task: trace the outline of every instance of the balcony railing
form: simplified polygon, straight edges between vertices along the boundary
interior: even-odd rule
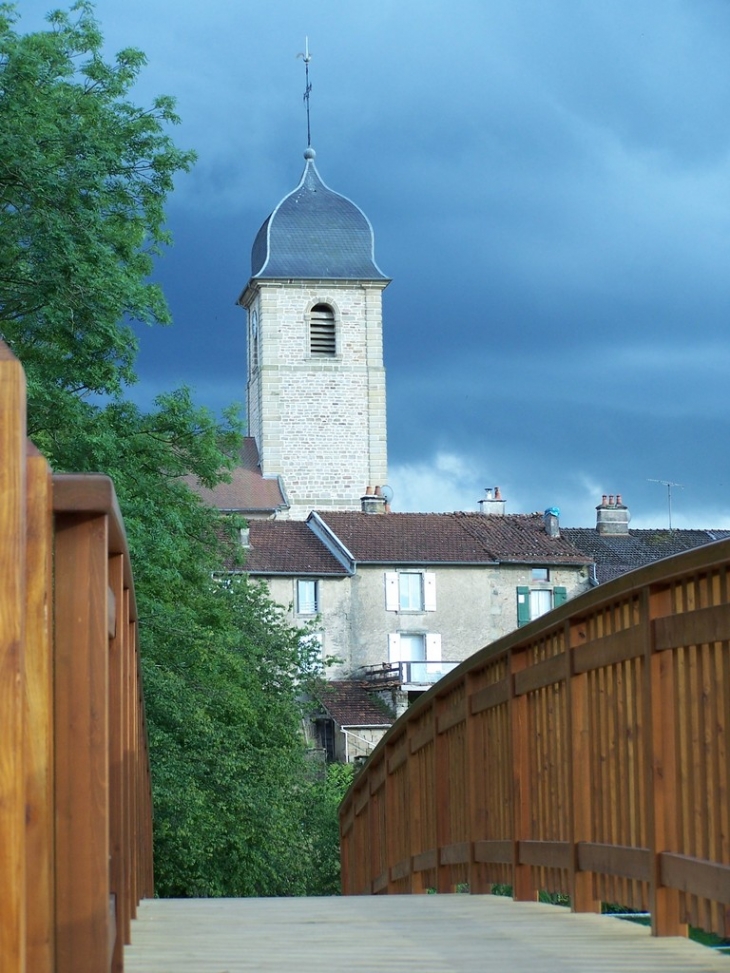
[[[367,666],[361,667],[358,671],[367,682],[375,687],[388,688],[418,689],[432,686],[445,675],[457,667],[461,663],[454,661],[424,661],[404,661],[384,663],[380,665]]]

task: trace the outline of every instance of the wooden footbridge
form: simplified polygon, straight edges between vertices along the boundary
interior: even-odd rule
[[[629,575],[574,601],[472,657],[430,690],[385,736],[341,805],[343,898],[155,901],[152,897],[152,810],[133,583],[123,526],[110,480],[100,476],[54,476],[25,435],[24,379],[19,364],[0,346],[0,803],[0,972],[14,973],[236,973],[240,971],[427,971],[656,971],[683,973],[730,970],[730,959],[686,939],[688,925],[730,936],[730,542],[721,542]],[[602,901],[651,912],[651,930],[599,914]],[[567,896],[570,909],[537,903],[538,892]],[[510,887],[514,898],[489,894],[497,886]]]

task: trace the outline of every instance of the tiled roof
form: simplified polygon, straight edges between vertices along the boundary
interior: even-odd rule
[[[264,478],[261,473],[257,446],[254,437],[246,437],[243,442],[240,458],[240,464],[231,471],[231,482],[219,484],[212,490],[199,484],[195,477],[185,477],[188,483],[208,505],[222,510],[237,511],[254,515],[269,514],[287,506],[277,478]]]
[[[425,564],[430,563],[493,563],[506,562],[552,564],[586,564],[589,560],[564,537],[553,538],[546,534],[542,514],[491,516],[475,513],[424,514],[420,513],[392,513],[381,515],[341,512],[320,512],[321,517],[358,562]]]
[[[314,163],[314,152],[310,149],[305,153],[306,163],[302,178],[297,188],[282,200],[260,228],[252,249],[252,277],[262,278],[387,280],[376,264],[374,257],[374,237],[372,227],[366,216],[353,202],[329,189],[323,182]]]
[[[324,576],[346,576],[348,572],[311,531],[305,521],[251,520],[249,526],[249,546],[242,568],[254,574],[312,574]]]
[[[624,535],[599,534],[594,528],[561,528],[561,532],[577,548],[596,564],[596,576],[598,581],[603,583],[635,569],[663,558],[730,537],[730,530],[682,530],[654,529],[630,530]]]
[[[361,682],[350,680],[326,682],[316,697],[318,701],[339,726],[391,726],[395,719],[388,714],[384,706],[373,699]]]

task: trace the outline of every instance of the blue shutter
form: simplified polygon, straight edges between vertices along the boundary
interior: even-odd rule
[[[553,606],[556,607],[563,604],[567,601],[567,591],[566,587],[560,586],[556,586],[553,590]]]

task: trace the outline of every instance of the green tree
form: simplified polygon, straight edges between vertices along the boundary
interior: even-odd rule
[[[350,764],[328,764],[323,775],[317,776],[311,781],[304,808],[304,831],[306,836],[308,869],[306,895],[339,895],[341,888],[339,821],[338,808],[354,777],[354,766]]]
[[[103,471],[113,477],[125,519],[135,571],[153,772],[158,892],[164,895],[282,895],[312,891],[314,871],[306,823],[311,816],[314,790],[302,743],[300,699],[311,664],[298,631],[290,628],[262,588],[241,576],[216,581],[216,570],[235,554],[230,528],[188,488],[186,476],[214,486],[232,465],[240,442],[240,428],[233,413],[220,420],[195,405],[188,389],[161,396],[149,413],[124,399],[125,387],[135,380],[136,341],[129,322],[168,323],[169,314],[163,295],[149,279],[155,257],[166,242],[164,204],[175,174],[190,168],[194,155],[177,149],[167,131],[176,118],[172,100],[161,97],[147,111],[132,104],[129,93],[145,59],[137,50],[122,51],[111,64],[101,56],[102,36],[89,2],[78,2],[66,13],[51,13],[47,30],[24,34],[15,30],[19,15],[12,5],[0,5],[0,333],[25,366],[28,381],[30,434],[56,470]]]
[[[146,58],[138,50],[123,50],[110,65],[102,58],[102,36],[90,3],[80,0],[67,12],[49,14],[50,29],[22,35],[13,29],[18,16],[14,5],[0,5],[0,306],[0,331],[25,367],[33,403],[30,435],[48,437],[77,415],[78,397],[92,393],[115,394],[134,379],[133,364],[138,345],[129,322],[169,323],[169,312],[160,288],[149,280],[155,256],[169,239],[164,226],[164,203],[176,173],[190,169],[195,155],[176,148],[166,129],[178,121],[171,98],[158,98],[151,109],[137,108],[128,97]]]

